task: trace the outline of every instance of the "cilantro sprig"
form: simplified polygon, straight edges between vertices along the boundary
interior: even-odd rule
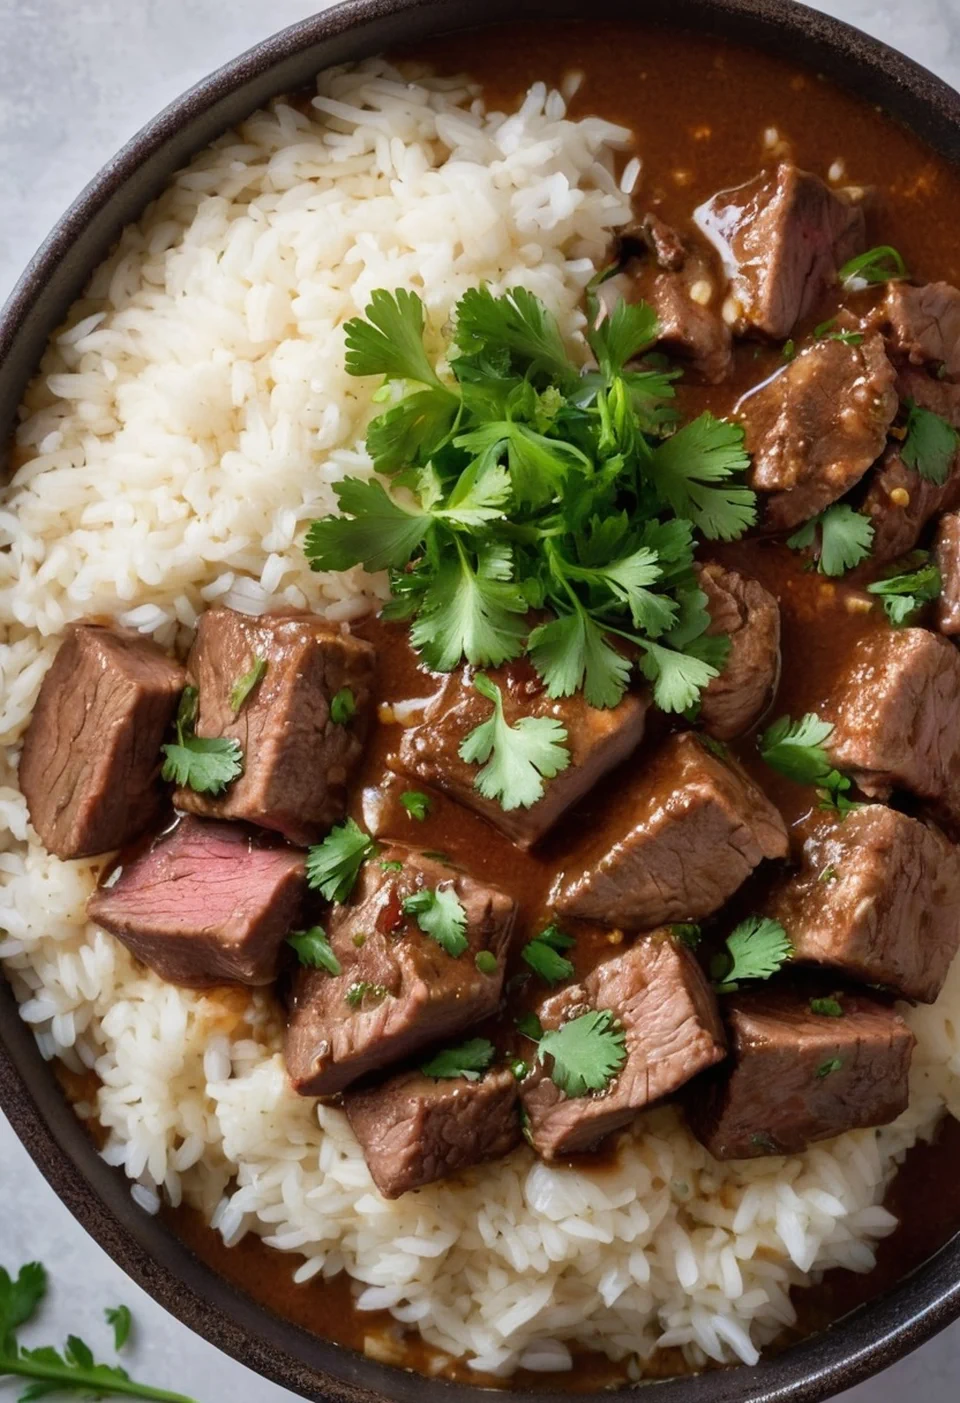
[[[436,942],[451,957],[457,958],[467,950],[469,943],[466,936],[467,913],[452,886],[441,886],[436,888],[423,889],[408,896],[403,903],[404,914],[414,917],[420,930]]]
[[[342,971],[341,963],[332,948],[324,928],[318,925],[303,931],[293,932],[287,939],[287,943],[297,954],[300,964],[307,967],[321,969],[334,976],[339,975]]]
[[[474,679],[475,689],[495,706],[492,716],[469,732],[460,745],[458,753],[463,762],[482,766],[475,778],[475,787],[483,797],[498,801],[505,811],[530,807],[543,797],[545,781],[553,778],[569,766],[571,753],[566,745],[567,731],[556,718],[523,716],[512,726],[505,719],[501,689],[488,677],[481,672]]]
[[[717,953],[711,962],[710,971],[719,993],[735,992],[741,983],[768,979],[788,961],[793,953],[793,946],[784,928],[779,922],[768,917],[751,916],[740,923],[727,937],[724,950]]]
[[[521,949],[522,958],[529,967],[549,984],[553,985],[573,976],[574,964],[562,952],[575,946],[575,940],[552,923]]]
[[[340,571],[356,565],[392,572],[386,616],[411,622],[411,639],[429,667],[445,673],[464,661],[481,669],[527,654],[554,699],[582,690],[594,707],[614,707],[625,693],[636,658],[662,710],[688,710],[723,665],[723,639],[704,637],[709,621],[693,570],[696,535],[725,540],[740,537],[756,518],[756,499],[743,480],[748,463],[741,426],[704,415],[675,432],[673,372],[642,360],[658,335],[657,317],[646,304],[620,305],[588,334],[597,368],[583,371],[564,343],[557,321],[534,295],[519,287],[497,297],[488,288],[474,288],[458,302],[444,375],[428,346],[425,310],[414,292],[377,290],[365,315],[346,324],[348,372],[385,378],[389,406],[368,427],[367,448],[380,479],[347,478],[335,486],[340,514],[311,523],[304,547],[313,569]]]
[[[569,1097],[579,1097],[591,1092],[603,1092],[623,1066],[627,1056],[624,1030],[618,1026],[611,1010],[593,1010],[570,1020],[557,1029],[544,1032],[539,1039],[538,1058],[550,1057],[552,1064],[550,1075],[554,1083]]]
[[[267,671],[268,661],[265,657],[257,655],[248,672],[239,677],[232,687],[229,698],[231,709],[235,715],[239,713],[254,690],[259,684]]]
[[[842,816],[858,806],[846,796],[853,785],[850,779],[835,768],[824,746],[834,731],[832,723],[826,722],[813,713],[807,713],[798,722],[785,715],[770,726],[759,739],[760,753],[766,764],[795,783],[816,786],[822,808],[834,810]]]
[[[161,1389],[133,1380],[121,1366],[98,1363],[88,1345],[76,1335],[68,1336],[62,1352],[51,1346],[29,1348],[18,1343],[17,1330],[32,1319],[43,1301],[47,1288],[47,1273],[40,1263],[29,1263],[22,1267],[15,1278],[0,1266],[0,1377],[13,1376],[29,1381],[19,1397],[19,1403],[29,1403],[51,1394],[87,1397],[129,1397],[163,1403],[194,1403],[184,1395]],[[121,1348],[130,1333],[130,1312],[125,1306],[105,1313],[114,1330],[116,1347]]]
[[[182,695],[176,720],[176,742],[162,746],[164,758],[161,773],[163,779],[202,794],[218,797],[243,771],[243,752],[238,740],[224,737],[202,738],[194,734],[198,704],[198,690],[188,685]]]
[[[806,523],[786,541],[789,548],[797,550],[813,547],[819,573],[832,577],[839,577],[869,557],[874,537],[874,527],[868,518],[847,504],[839,503],[829,507],[822,513]]]
[[[471,1081],[479,1080],[483,1072],[487,1070],[493,1060],[495,1052],[493,1044],[488,1039],[474,1038],[456,1047],[438,1052],[419,1068],[424,1075],[437,1080],[461,1078]]]
[[[306,872],[308,887],[319,891],[325,899],[342,903],[349,899],[363,862],[378,851],[374,840],[352,819],[347,819],[345,823],[332,829],[324,840],[307,851]]]
[[[918,551],[894,565],[885,577],[868,585],[867,592],[880,597],[887,617],[894,627],[901,627],[909,622],[925,605],[937,599],[941,593],[942,581],[939,569],[927,551]]]
[[[925,479],[940,487],[946,482],[960,450],[960,434],[946,419],[919,405],[911,399],[907,403],[906,434],[900,452],[903,462]]]

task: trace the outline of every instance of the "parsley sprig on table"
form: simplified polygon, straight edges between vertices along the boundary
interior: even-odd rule
[[[202,794],[219,795],[243,772],[243,752],[238,740],[224,737],[202,738],[194,734],[198,705],[197,687],[187,686],[182,695],[176,720],[176,742],[162,746],[164,758],[161,774],[163,779]]]
[[[834,810],[842,817],[859,806],[846,796],[852,786],[851,780],[835,768],[824,746],[835,728],[812,712],[795,722],[788,715],[781,718],[767,729],[759,740],[760,755],[768,765],[796,783],[815,786],[821,801],[821,808]]]
[[[883,606],[890,623],[896,627],[905,626],[924,605],[937,599],[941,593],[942,583],[940,571],[928,552],[918,551],[896,563],[886,577],[867,585],[867,592],[882,598]]]
[[[445,351],[449,372],[426,350],[424,306],[413,292],[377,290],[363,318],[346,324],[347,371],[356,376],[385,376],[383,395],[394,401],[368,428],[367,447],[380,479],[347,478],[336,486],[341,515],[312,523],[304,547],[315,570],[389,569],[393,594],[385,615],[411,621],[411,638],[429,667],[448,672],[462,662],[492,668],[527,651],[551,698],[583,690],[590,705],[613,707],[625,692],[635,655],[661,709],[684,713],[726,660],[726,639],[704,637],[709,620],[693,569],[695,534],[726,540],[737,538],[756,520],[756,497],[742,482],[748,464],[742,427],[704,415],[674,432],[673,374],[656,358],[633,366],[657,339],[657,318],[646,304],[621,305],[587,337],[597,366],[584,372],[571,357],[554,318],[533,294],[518,287],[499,297],[476,287],[456,305],[454,344]],[[548,616],[531,630],[529,612]]]
[[[793,946],[782,924],[768,917],[752,916],[739,923],[727,938],[724,950],[717,953],[711,962],[711,974],[719,993],[735,993],[741,982],[765,980],[776,973],[793,954]]]
[[[47,1290],[47,1273],[40,1263],[30,1263],[21,1268],[15,1279],[0,1266],[0,1376],[15,1376],[28,1381],[18,1398],[18,1403],[29,1403],[51,1394],[90,1397],[130,1397],[164,1403],[194,1403],[183,1395],[152,1387],[133,1380],[121,1366],[97,1363],[88,1345],[75,1335],[68,1336],[62,1352],[53,1347],[28,1348],[19,1344],[16,1332],[36,1314]],[[129,1334],[130,1318],[126,1306],[106,1314],[114,1329],[117,1348],[121,1347]]]

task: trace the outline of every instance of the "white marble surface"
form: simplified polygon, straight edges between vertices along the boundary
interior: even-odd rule
[[[214,67],[277,28],[300,19],[318,7],[300,0],[93,0],[0,0],[0,299],[7,294],[20,269],[57,216],[85,182],[128,136],[160,107]],[[37,1257],[50,1266],[55,1284],[40,1330],[45,1343],[75,1331],[109,1353],[109,1334],[102,1320],[102,1308],[126,1301],[138,1322],[130,1355],[131,1373],[191,1394],[202,1403],[278,1403],[293,1396],[225,1358],[167,1315],[130,1281],[81,1230],[46,1185],[0,1115],[0,1262],[9,1266]],[[823,0],[820,6],[897,45],[960,87],[960,0]],[[908,1396],[920,1403],[955,1403],[960,1381],[960,1324],[881,1377],[844,1395],[845,1403],[896,1403]],[[0,1401],[14,1396],[0,1381]]]

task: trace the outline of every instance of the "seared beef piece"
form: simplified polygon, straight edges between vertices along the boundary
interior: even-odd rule
[[[345,1093],[343,1106],[378,1189],[385,1198],[392,1199],[482,1162],[507,1155],[521,1139],[517,1081],[510,1070],[492,1070],[478,1080],[429,1078],[418,1071],[406,1071],[377,1086]]]
[[[419,852],[397,847],[366,862],[350,905],[335,906],[327,924],[329,942],[342,967],[338,976],[319,969],[300,969],[295,982],[285,1045],[287,1067],[295,1090],[306,1095],[333,1095],[364,1074],[390,1064],[461,1031],[494,1012],[500,1000],[505,957],[515,917],[515,904],[509,897]],[[465,908],[467,948],[460,956],[451,956],[403,910],[405,899],[424,889],[452,891]],[[476,955],[488,950],[498,962],[492,974],[477,968]],[[400,871],[390,870],[394,862],[403,863]]]
[[[411,779],[435,787],[488,820],[525,850],[538,841],[557,820],[607,773],[635,749],[643,735],[647,701],[629,693],[615,708],[601,710],[588,706],[581,693],[555,701],[549,698],[539,678],[527,662],[519,661],[487,672],[502,691],[505,719],[512,726],[523,716],[556,718],[566,729],[571,759],[568,768],[545,782],[543,797],[531,807],[505,811],[497,801],[484,798],[475,787],[480,766],[462,761],[458,749],[472,730],[492,717],[493,705],[472,686],[472,672],[466,668],[450,674],[426,710],[421,724],[405,731],[397,755],[389,760],[391,767]]]
[[[929,801],[951,830],[960,824],[960,653],[952,643],[921,628],[881,630],[859,640],[820,714],[836,728],[827,743],[834,765],[852,775],[863,792],[871,797],[885,799],[899,787]]]
[[[929,1003],[936,1000],[960,943],[960,852],[934,828],[878,803],[851,813],[841,821],[832,815],[820,818],[804,844],[800,869],[776,888],[765,910],[783,924],[792,942],[797,960],[825,965],[862,982],[887,986],[905,998]]]
[[[865,223],[863,209],[831,190],[818,178],[784,161],[775,169],[767,170],[738,189],[722,192],[696,210],[695,221],[720,253],[731,287],[733,329],[740,335],[753,330],[778,341],[788,337],[802,318],[812,312],[825,290],[834,282],[837,269],[864,247]]]
[[[275,979],[279,946],[299,923],[305,891],[304,856],[241,825],[203,821],[187,816],[138,858],[123,866],[115,883],[98,889],[87,904],[90,919],[120,939],[132,953],[168,982],[198,989],[225,983],[267,985]]]
[[[937,626],[942,633],[953,636],[960,634],[960,515],[952,513],[943,516],[938,524],[934,550],[934,557],[941,576],[941,593],[937,606]]]
[[[891,351],[918,366],[943,367],[944,373],[954,379],[960,376],[960,291],[947,283],[939,282],[917,287],[901,281],[891,283],[876,318],[885,330]]]
[[[887,563],[907,553],[915,547],[927,523],[940,512],[960,507],[960,453],[956,459],[946,482],[939,486],[905,464],[901,459],[898,445],[891,444],[870,483],[862,509],[875,526],[871,558],[878,563]],[[924,373],[908,369],[898,377],[898,390],[902,401],[912,400],[960,428],[960,387],[932,379]]]
[[[706,595],[711,621],[707,636],[726,635],[730,640],[730,649],[725,667],[719,676],[710,682],[701,697],[699,723],[708,734],[722,740],[729,740],[746,732],[762,713],[774,694],[780,673],[780,616],[777,601],[762,585],[714,563],[698,568],[699,585]]]
[[[812,1012],[808,992],[781,987],[738,993],[724,999],[723,1011],[731,1046],[732,1060],[693,1084],[686,1099],[687,1118],[694,1133],[715,1158],[723,1160],[802,1152],[809,1144],[854,1129],[886,1124],[896,1119],[908,1105],[908,1072],[916,1037],[893,1009],[863,994],[842,994],[840,1018]]]
[[[69,629],[45,678],[24,740],[18,779],[27,801],[31,821],[47,850],[65,860],[91,856],[115,849],[143,834],[158,817],[165,798],[159,779],[162,745],[184,685],[184,670],[146,638],[84,623]]]
[[[551,1080],[549,1054],[521,1084],[521,1096],[533,1148],[548,1159],[591,1147],[611,1132],[629,1123],[639,1110],[671,1092],[725,1056],[725,1039],[715,997],[697,962],[687,949],[674,943],[668,931],[658,931],[639,940],[631,948],[601,963],[582,982],[546,999],[538,1014],[545,1030],[555,1029],[590,1010],[610,1010],[624,1030],[627,1059],[605,1092],[569,1097]]]
[[[732,366],[732,335],[717,309],[718,298],[713,275],[705,260],[697,254],[687,253],[682,261],[680,271],[663,271],[663,265],[650,259],[631,259],[621,272],[603,283],[599,290],[600,303],[608,315],[621,299],[631,303],[645,301],[656,311],[660,329],[658,345],[669,354],[690,362],[694,370],[708,383],[718,383],[726,379]]]
[[[750,485],[765,495],[764,523],[773,531],[785,531],[812,517],[850,490],[882,453],[889,428],[899,410],[893,370],[880,337],[872,334],[857,346],[824,338],[800,353],[780,373],[743,399],[738,409],[746,431],[746,445],[753,458]]]
[[[633,783],[612,799],[598,832],[585,842],[555,884],[549,900],[562,915],[600,921],[630,930],[647,930],[669,922],[699,920],[718,910],[764,858],[784,858],[788,852],[787,834],[780,814],[740,768],[709,753],[692,732],[671,736]]]
[[[280,832],[292,842],[308,846],[345,815],[346,784],[360,756],[369,716],[375,661],[374,648],[313,614],[289,613],[250,617],[219,606],[202,615],[188,665],[190,680],[199,688],[198,736],[235,738],[243,748],[244,772],[219,798],[181,788],[175,797],[178,807],[205,816],[247,820]],[[240,679],[248,675],[258,659],[266,660],[266,672],[237,711],[231,703],[231,692]],[[331,716],[331,701],[346,688],[355,709],[350,718],[339,724]]]

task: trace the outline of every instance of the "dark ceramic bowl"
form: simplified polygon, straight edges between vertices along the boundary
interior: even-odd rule
[[[17,405],[50,335],[120,231],[194,153],[268,100],[308,82],[321,68],[448,32],[517,19],[636,18],[743,42],[812,68],[891,113],[960,167],[960,96],[909,60],[851,28],[788,0],[521,0],[349,0],[344,4],[286,30],[228,64],[167,108],[111,161],[65,214],[23,275],[0,317],[0,445],[8,440]],[[389,1398],[407,1403],[480,1403],[489,1395],[474,1387],[427,1379],[382,1365],[326,1342],[272,1315],[203,1264],[160,1222],[136,1208],[122,1175],[106,1166],[69,1108],[0,976],[0,1103],[40,1169],[78,1220],[131,1276],[179,1319],[245,1364],[306,1397],[346,1403]],[[653,1384],[659,1403],[814,1403],[883,1369],[960,1315],[960,1236],[894,1290],[836,1325],[752,1369],[739,1368]],[[498,1396],[519,1403],[532,1395],[506,1392]]]

